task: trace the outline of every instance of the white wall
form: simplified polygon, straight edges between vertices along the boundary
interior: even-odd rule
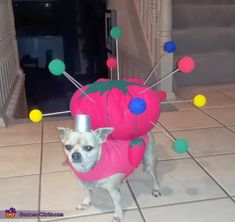
[[[123,30],[123,34],[119,41],[120,63],[120,75],[124,77],[140,77],[145,78],[151,69],[152,67],[151,61],[145,44],[145,40],[142,32],[135,7],[132,0],[109,0],[108,8],[117,10],[117,25]]]
[[[50,49],[51,50],[53,51],[53,56],[54,58],[58,58],[62,60],[64,60],[63,47],[63,40],[61,36],[43,36],[39,37],[24,37],[18,38],[18,42],[19,54],[21,60],[23,56],[28,54],[32,57],[34,57],[38,58],[39,62],[39,67],[41,68],[45,67],[46,63],[46,50]]]

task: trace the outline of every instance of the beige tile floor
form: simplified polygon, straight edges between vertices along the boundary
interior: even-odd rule
[[[235,216],[235,90],[235,84],[201,87],[190,87],[178,89],[177,97],[186,99],[193,98],[194,94],[203,93],[208,97],[208,105],[202,109],[195,108],[189,103],[177,104],[178,111],[162,113],[159,122],[170,131],[173,137],[187,139],[190,145],[189,151],[184,154],[179,154],[172,150],[172,141],[157,129],[153,130],[156,139],[159,162],[157,168],[158,177],[160,184],[162,196],[158,198],[151,197],[151,181],[149,175],[142,173],[141,165],[121,187],[121,191],[123,199],[122,203],[124,210],[125,221],[144,222],[164,221],[185,222],[191,221],[196,222],[235,222]],[[111,221],[113,209],[111,199],[105,191],[98,191],[94,193],[93,201],[94,205],[85,211],[77,211],[76,206],[86,195],[79,185],[77,180],[71,172],[65,162],[65,158],[56,127],[60,126],[73,127],[73,122],[69,117],[45,119],[42,123],[34,124],[27,122],[0,129],[0,211],[13,207],[19,210],[34,210],[57,211],[65,213],[63,218],[31,219],[26,221],[32,222],[47,221],[84,222]]]

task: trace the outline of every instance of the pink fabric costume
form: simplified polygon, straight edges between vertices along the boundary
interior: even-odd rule
[[[98,180],[103,179],[112,175],[120,173],[124,174],[124,178],[128,177],[132,173],[134,169],[138,167],[144,156],[145,150],[149,140],[147,135],[138,138],[142,140],[141,144],[130,145],[131,141],[117,140],[106,140],[102,145],[102,151],[100,160],[97,163],[89,172],[83,173],[78,172],[73,166],[71,162],[67,159],[68,164],[76,175],[81,181],[85,181],[89,182]]]

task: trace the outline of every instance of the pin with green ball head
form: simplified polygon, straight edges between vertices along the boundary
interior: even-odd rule
[[[58,76],[63,74],[72,84],[93,102],[95,102],[92,98],[85,93],[81,88],[84,86],[81,84],[65,71],[65,65],[63,61],[59,59],[55,59],[51,61],[48,66],[49,70],[53,75]]]
[[[174,41],[169,41],[165,42],[165,43],[163,47],[164,50],[157,62],[154,66],[151,71],[146,78],[144,82],[144,86],[145,85],[152,75],[164,57],[167,53],[170,54],[170,53],[174,53],[176,49],[176,46]]]
[[[173,144],[173,148],[177,153],[182,154],[188,151],[189,145],[187,141],[188,140],[182,139],[184,138],[179,138],[177,139],[172,135],[171,134],[161,123],[161,125],[164,129],[163,131],[163,129],[152,122],[150,122],[152,125],[158,129],[171,140],[172,140]]]
[[[117,79],[120,80],[120,74],[119,59],[119,51],[118,40],[121,36],[122,34],[122,30],[117,26],[115,27],[114,27],[110,30],[110,34],[113,39],[115,39],[116,43],[116,52],[117,68]]]

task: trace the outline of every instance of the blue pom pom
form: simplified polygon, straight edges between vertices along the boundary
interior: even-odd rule
[[[146,104],[144,100],[140,98],[135,98],[131,100],[129,104],[129,109],[131,112],[132,113],[136,115],[141,114],[145,111],[146,107]]]
[[[175,52],[176,48],[175,42],[173,41],[167,41],[164,45],[164,49],[167,53],[171,53]]]

